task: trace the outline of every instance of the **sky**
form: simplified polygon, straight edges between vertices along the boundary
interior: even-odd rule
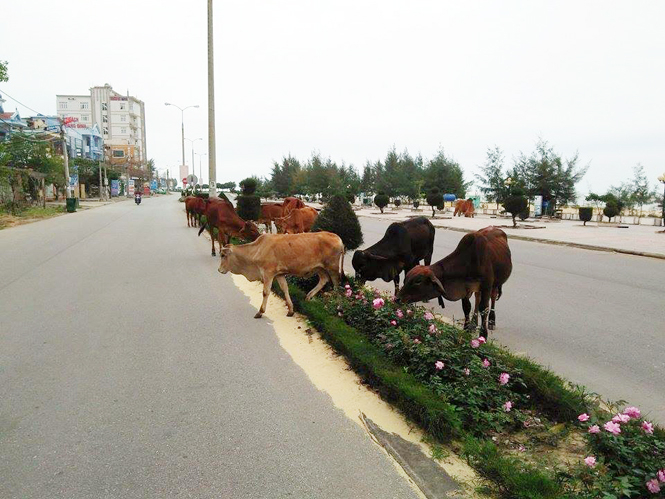
[[[463,167],[466,180],[473,180],[490,146],[502,148],[508,168],[520,153],[530,154],[541,137],[566,159],[579,152],[579,165],[590,165],[577,190],[602,192],[632,178],[634,165],[641,163],[653,187],[665,169],[665,1],[470,1],[259,0],[214,1],[217,182],[238,181],[250,175],[268,176],[274,162],[289,154],[305,161],[314,152],[361,170],[366,162],[384,158],[391,147],[429,159],[441,149]],[[145,102],[148,157],[153,158],[158,169],[174,172],[181,161],[180,111],[163,103],[201,107],[185,110],[185,137],[196,139],[195,152],[207,152],[207,0],[116,0],[108,3],[95,0],[2,0],[2,28],[0,32],[0,60],[9,61],[9,82],[0,84],[0,90],[43,114],[56,114],[55,94],[86,94],[91,86],[108,84]],[[33,112],[6,97],[5,111],[16,108],[25,116]],[[186,141],[185,162],[191,164],[191,147]],[[200,160],[207,180],[207,155]]]

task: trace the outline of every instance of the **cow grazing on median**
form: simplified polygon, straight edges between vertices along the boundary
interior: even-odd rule
[[[187,196],[185,199],[185,208],[187,219],[188,227],[195,227],[199,224],[200,216],[205,210],[206,202],[201,198],[194,196]]]
[[[461,199],[456,201],[455,206],[454,216],[460,216],[464,215],[465,217],[469,217],[473,218],[475,214],[475,210],[472,198],[465,200]]]
[[[402,289],[398,295],[398,299],[408,302],[414,302],[439,297],[454,301],[461,299],[465,316],[465,327],[469,327],[471,306],[470,298],[474,293],[477,299],[475,310],[480,312],[481,326],[481,336],[486,337],[488,329],[493,330],[495,326],[495,302],[501,297],[503,284],[508,280],[512,270],[512,262],[506,234],[500,229],[490,226],[475,232],[466,234],[453,252],[441,260],[429,266],[416,266],[407,275]]]
[[[214,230],[216,227],[218,232],[217,239],[221,250],[223,245],[228,244],[231,236],[234,236],[253,241],[257,239],[260,234],[257,227],[250,221],[246,221],[239,217],[229,202],[225,200],[215,200],[208,203],[205,213],[207,223],[202,225],[198,233],[199,236],[207,228],[210,234],[212,246],[211,256],[216,256],[215,249],[215,241]]]
[[[288,307],[288,316],[293,316],[294,310],[285,276],[292,275],[304,277],[315,274],[319,275],[319,282],[307,295],[306,300],[313,298],[330,279],[335,287],[339,284],[343,269],[344,246],[340,237],[330,232],[318,232],[298,234],[264,234],[252,243],[241,245],[228,245],[221,249],[221,261],[218,271],[223,274],[229,272],[243,275],[250,281],[263,281],[263,298],[262,305],[254,318],[260,318],[265,311],[273,280],[276,279],[285,296]]]
[[[282,203],[262,203],[261,206],[261,211],[258,223],[266,225],[267,230],[272,234],[272,222],[283,216],[283,212],[284,208]]]
[[[364,250],[359,250],[354,253],[352,262],[356,275],[361,281],[372,280],[380,278],[387,282],[393,280],[395,284],[395,294],[399,292],[400,274],[403,271],[407,273],[422,260],[429,266],[432,258],[435,230],[431,222],[426,217],[419,217],[410,220],[391,224],[380,241]]]
[[[304,208],[299,208],[293,209],[282,217],[274,220],[279,232],[289,234],[295,234],[309,232],[313,226],[318,216],[317,210],[313,208],[305,206]]]

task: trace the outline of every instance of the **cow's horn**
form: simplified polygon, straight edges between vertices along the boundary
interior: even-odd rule
[[[432,275],[431,278],[432,281],[437,287],[442,294],[445,294],[445,291],[443,286],[439,279],[436,276]]]

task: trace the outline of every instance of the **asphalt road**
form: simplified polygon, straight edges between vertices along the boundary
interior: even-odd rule
[[[165,498],[169,497],[224,498],[411,498],[416,496],[385,455],[360,428],[335,408],[327,395],[317,390],[281,347],[269,323],[252,319],[255,311],[229,278],[216,272],[218,260],[210,257],[208,242],[186,226],[184,213],[175,196],[144,200],[140,207],[124,202],[11,229],[0,231],[0,498]]]
[[[504,293],[497,305],[497,330],[490,333],[490,337],[520,353],[524,353],[573,382],[584,385],[607,400],[626,400],[639,407],[660,423],[665,424],[665,260],[594,251],[515,240],[509,240],[513,263],[513,273],[503,288]],[[452,252],[464,234],[437,228],[433,261],[437,261]],[[366,247],[378,241],[383,235],[390,222],[360,217]],[[439,312],[456,319],[464,319],[460,302],[446,303],[446,310],[441,310],[433,299],[429,304]],[[375,280],[372,285],[387,290],[394,290],[393,284]],[[344,266],[351,272],[351,258],[346,257]]]

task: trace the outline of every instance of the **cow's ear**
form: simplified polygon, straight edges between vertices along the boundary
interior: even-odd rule
[[[231,252],[231,245],[225,245],[222,249],[220,254],[222,255],[220,256],[228,256]]]

